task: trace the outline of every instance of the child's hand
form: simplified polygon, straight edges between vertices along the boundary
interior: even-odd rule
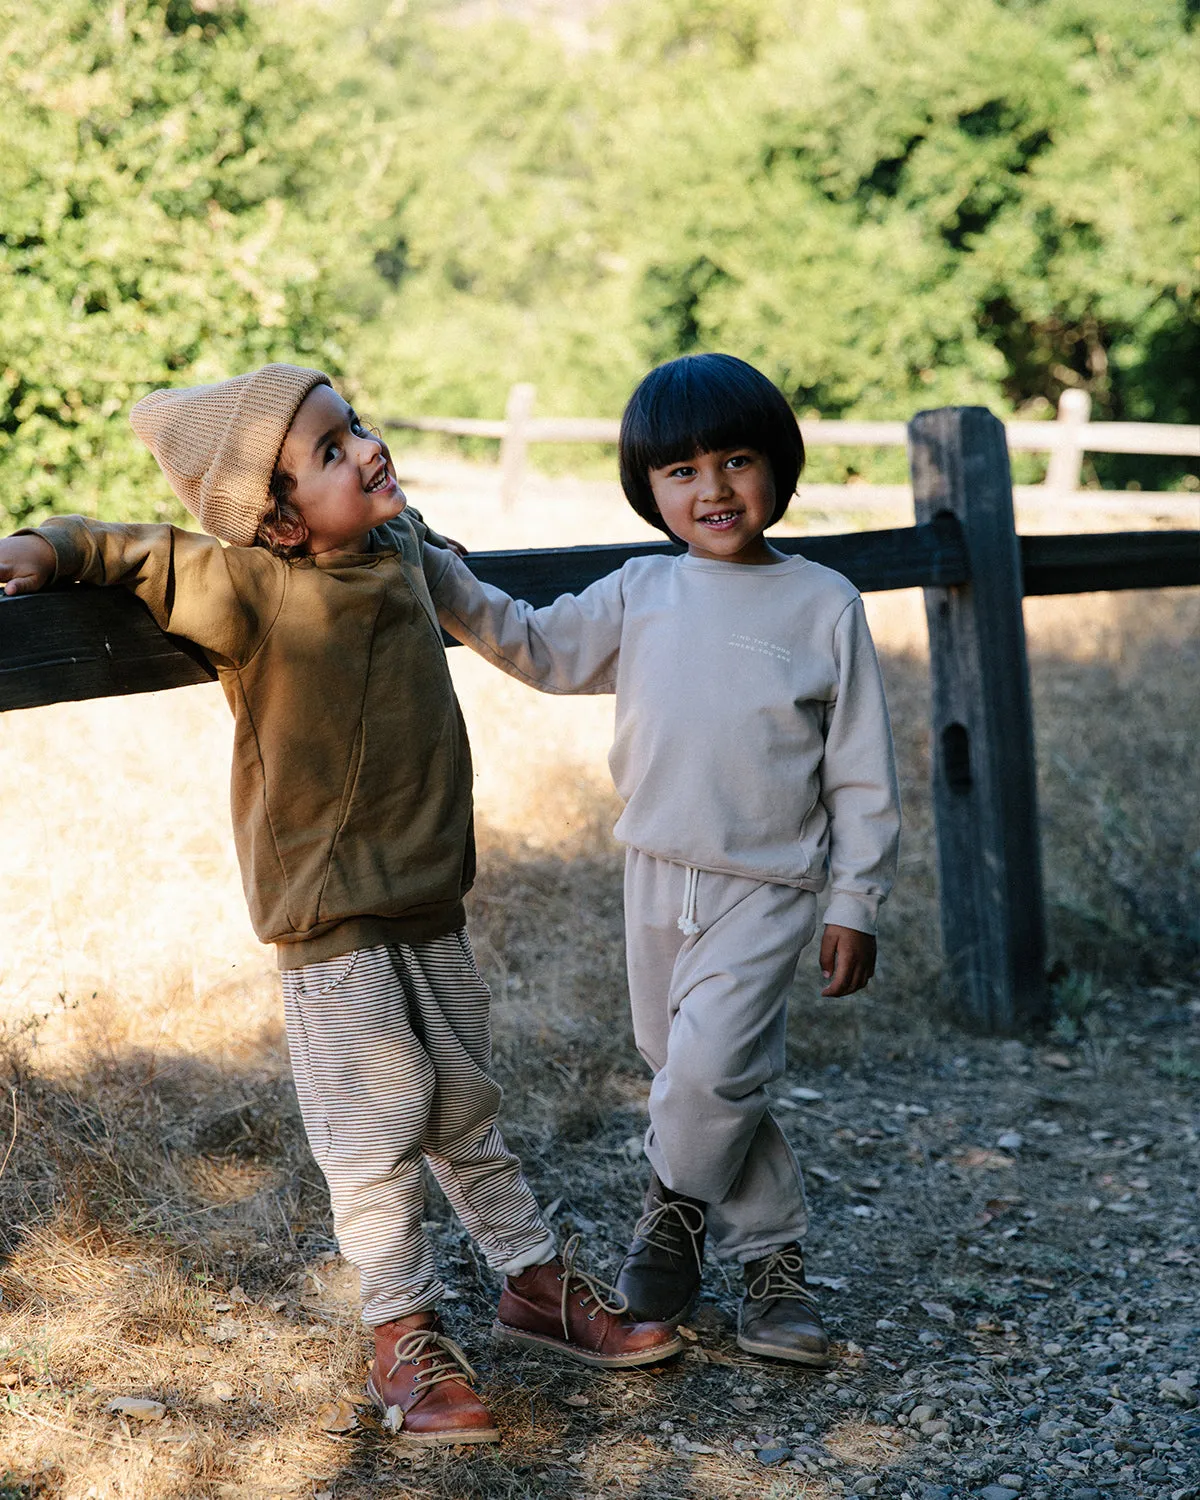
[[[443,539],[449,548],[453,551],[461,558],[465,559],[469,554],[468,549],[462,544],[456,540],[447,536],[443,536]]]
[[[838,997],[855,993],[866,985],[874,973],[877,947],[875,937],[852,928],[836,925],[826,925],[821,943],[819,961],[823,977],[829,982],[820,994],[827,997]]]
[[[57,561],[53,547],[43,538],[30,534],[0,539],[0,580],[5,595],[12,596],[30,593],[39,590],[49,582],[56,571]]]

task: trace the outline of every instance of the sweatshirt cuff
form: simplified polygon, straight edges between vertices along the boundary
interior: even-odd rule
[[[67,578],[76,578],[84,566],[84,558],[70,527],[59,521],[51,520],[36,528],[28,527],[20,529],[12,534],[36,536],[47,542],[53,549],[56,561],[55,571],[46,587]]]
[[[824,924],[842,926],[875,936],[880,897],[839,891],[835,891],[824,914]]]

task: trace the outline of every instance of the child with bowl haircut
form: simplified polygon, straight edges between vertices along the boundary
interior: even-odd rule
[[[437,1445],[498,1440],[491,1414],[471,1387],[473,1372],[435,1313],[443,1289],[422,1223],[424,1161],[493,1269],[505,1276],[496,1325],[503,1337],[550,1347],[596,1367],[655,1363],[682,1347],[673,1328],[623,1317],[624,1301],[574,1265],[574,1241],[561,1259],[535,1200],[495,1124],[502,1091],[490,1076],[489,993],[476,968],[464,923],[463,899],[474,874],[471,755],[422,566],[427,542],[443,544],[406,505],[387,451],[319,371],[276,364],[216,385],[155,391],[135,406],[130,419],[176,493],[210,535],[163,525],[111,525],[69,515],[0,541],[0,581],[10,596],[64,580],[123,585],[142,599],[160,626],[199,645],[213,663],[235,718],[231,795],[235,840],[254,929],[279,954],[292,1068],[307,1136],[328,1183],[341,1250],[360,1272],[364,1321],[375,1330],[368,1392],[390,1428],[418,1444]]]
[[[737,1343],[747,1351],[819,1368],[830,1365],[829,1340],[804,1275],[805,1200],[796,1158],[768,1106],[768,1087],[785,1069],[786,996],[817,923],[817,892],[832,884],[818,957],[829,997],[861,990],[874,972],[876,913],[894,878],[899,828],[898,795],[884,692],[860,597],[847,579],[800,556],[783,556],[763,535],[786,511],[805,456],[797,421],[780,392],[758,370],[725,354],[676,359],[648,374],[627,404],[620,435],[621,482],[635,511],[685,546],[684,555],[640,557],[582,592],[537,610],[479,582],[451,551],[430,548],[425,554],[431,591],[444,629],[520,680],[550,693],[616,693],[616,725],[609,766],[625,806],[614,833],[626,846],[625,897],[628,972],[636,1045],[653,1072],[646,1150],[651,1169],[645,1204],[617,1281],[635,1316],[673,1323],[685,1316],[699,1292],[705,1237],[745,1270]]]

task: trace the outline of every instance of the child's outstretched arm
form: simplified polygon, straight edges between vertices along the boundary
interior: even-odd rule
[[[6,596],[14,596],[35,592],[47,585],[55,576],[57,561],[53,547],[44,539],[31,533],[11,536],[0,540],[0,583]]]
[[[860,598],[855,598],[844,610],[835,629],[834,651],[838,672],[838,694],[827,714],[821,776],[821,799],[829,818],[830,869],[832,892],[820,954],[820,966],[829,983],[822,993],[833,997],[861,990],[874,972],[877,907],[889,892],[895,875],[900,821],[899,797],[890,726],[881,674]]]
[[[75,581],[98,585],[120,585],[137,594],[162,629],[193,641],[216,659],[236,662],[248,658],[275,616],[282,582],[269,554],[261,549],[224,547],[214,538],[163,524],[104,523],[80,516],[54,517],[36,531],[21,532],[0,542],[0,580],[7,595],[33,592],[51,582]]]
[[[578,595],[564,595],[548,606],[538,609],[478,580],[461,558],[446,549],[426,548],[426,576],[441,624],[449,634],[510,675],[543,692],[561,694],[596,694],[614,691],[623,612],[620,572],[604,577]]]

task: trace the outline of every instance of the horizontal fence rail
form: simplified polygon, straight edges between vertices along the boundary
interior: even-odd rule
[[[69,585],[32,595],[0,599],[0,711],[89,698],[160,690],[208,681],[216,675],[198,649],[161,632],[141,603],[122,589]],[[1019,537],[1024,594],[1037,595],[1200,584],[1200,532],[1152,532]],[[953,586],[968,582],[970,570],[960,521],[947,513],[917,526],[840,535],[773,539],[773,546],[790,555],[801,554],[845,574],[861,592]],[[583,589],[635,557],[672,554],[681,550],[667,542],[473,553],[466,561],[479,578],[537,606]]]
[[[1167,456],[1200,457],[1200,426],[1148,423],[1088,422],[1080,435],[1068,423],[1015,420],[1004,424],[1010,451],[1055,452],[1080,448],[1085,452]],[[907,426],[905,422],[833,420],[799,421],[805,447],[905,447]],[[616,445],[621,424],[615,419],[568,418],[530,418],[522,424],[526,443],[582,443]],[[511,424],[503,419],[432,417],[389,417],[381,423],[385,428],[504,440]]]
[[[1045,452],[1051,456],[1043,486],[1023,488],[1023,499],[1076,493],[1086,452],[1200,458],[1200,425],[1090,421],[1091,400],[1086,392],[1070,389],[1061,396],[1055,421],[1011,420],[1004,425],[1008,451]],[[517,500],[526,469],[528,445],[538,443],[617,444],[621,422],[615,419],[573,418],[541,418],[532,416],[537,388],[526,382],[510,388],[504,419],[393,416],[384,420],[384,428],[500,440],[501,499],[509,507]],[[899,421],[801,420],[800,427],[807,447],[905,447],[908,425]],[[847,503],[854,499],[851,489],[867,500],[878,487],[880,499],[894,487],[857,485],[845,487]],[[1170,495],[1173,504],[1187,504],[1187,495]],[[1090,491],[1088,495],[1111,496],[1130,492]],[[821,486],[822,498],[828,503],[830,486]]]

